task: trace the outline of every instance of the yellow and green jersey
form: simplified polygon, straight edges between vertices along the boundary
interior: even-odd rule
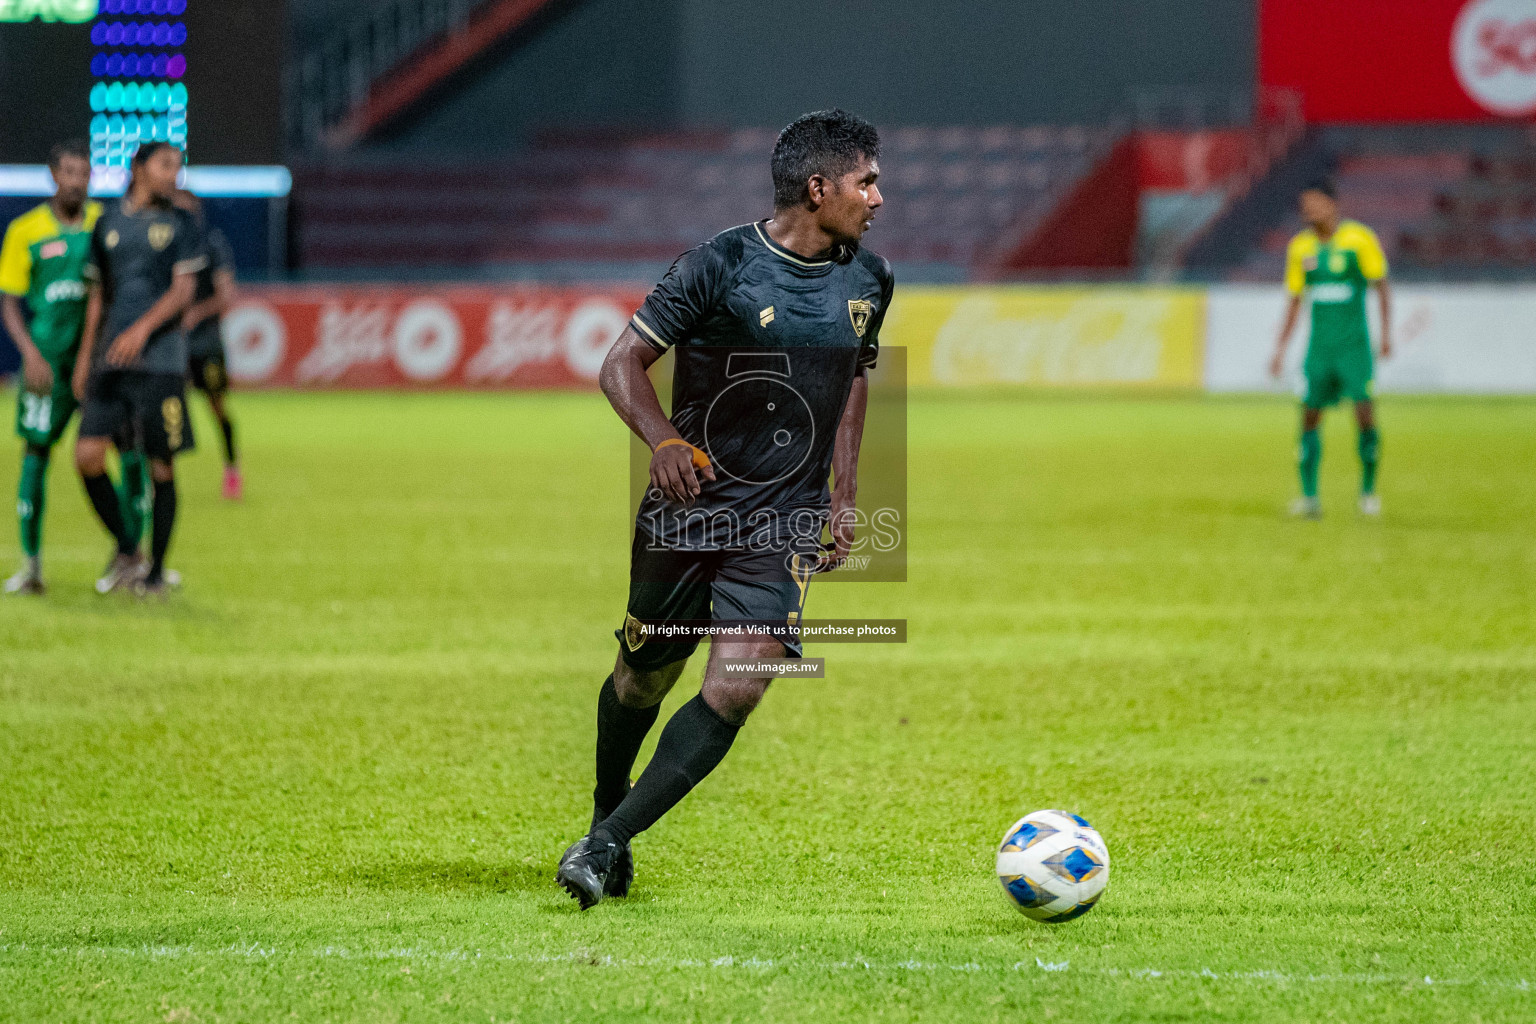
[[[1369,331],[1365,299],[1369,284],[1386,278],[1388,271],[1387,260],[1374,232],[1359,222],[1344,219],[1326,241],[1310,227],[1294,237],[1288,246],[1286,266],[1286,286],[1293,295],[1305,295],[1310,304],[1311,322],[1309,353],[1319,350],[1336,350],[1363,347],[1369,353]]]
[[[69,226],[59,222],[50,204],[44,203],[15,219],[7,228],[0,250],[0,292],[25,298],[32,314],[28,332],[44,357],[55,364],[72,359],[81,341],[86,295],[84,269],[89,259],[92,232],[102,209],[99,203],[87,201],[80,222]]]

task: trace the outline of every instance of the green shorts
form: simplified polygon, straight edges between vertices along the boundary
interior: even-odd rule
[[[1369,401],[1372,397],[1373,362],[1369,349],[1336,353],[1309,353],[1303,368],[1306,384],[1303,403],[1307,408],[1320,409],[1330,407],[1345,399],[1355,402]]]
[[[16,432],[27,444],[49,449],[61,439],[78,406],[73,393],[71,380],[73,367],[53,366],[54,380],[50,393],[46,395],[32,394],[22,382],[18,389]]]

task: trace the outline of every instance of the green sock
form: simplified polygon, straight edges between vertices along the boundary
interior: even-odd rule
[[[127,536],[137,541],[142,539],[149,508],[148,473],[147,461],[138,450],[120,453],[121,478],[118,486],[120,507]]]
[[[1361,494],[1370,495],[1375,493],[1377,471],[1379,462],[1379,432],[1375,426],[1360,429],[1358,437],[1358,449],[1362,470]]]
[[[42,525],[46,498],[46,475],[49,462],[49,455],[35,452],[29,448],[24,456],[18,491],[18,514],[22,550],[28,558],[37,558],[40,554]]]
[[[1322,452],[1322,446],[1318,429],[1304,430],[1301,435],[1298,466],[1303,496],[1310,498],[1316,497],[1318,492],[1318,481]]]

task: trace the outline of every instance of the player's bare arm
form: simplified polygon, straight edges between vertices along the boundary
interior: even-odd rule
[[[81,342],[72,378],[72,389],[77,401],[84,402],[96,340],[99,336],[104,308],[104,297],[99,281],[90,281],[87,285],[87,303]],[[106,439],[90,438],[78,438],[76,444],[76,466],[84,475],[94,475],[105,472],[107,447]]]
[[[707,457],[684,441],[663,410],[647,370],[662,355],[630,325],[626,328],[605,359],[599,375],[599,386],[619,416],[632,431],[653,450],[649,471],[651,486],[660,490],[668,500],[688,505],[700,492],[699,474],[711,482],[717,479]]]
[[[96,341],[100,331],[104,305],[102,291],[99,282],[92,281],[87,283],[87,300],[82,337],[72,377],[72,389],[77,401],[83,401]]]
[[[1392,301],[1391,285],[1388,279],[1383,278],[1374,284],[1378,300],[1381,330],[1379,353],[1380,357],[1384,359],[1389,358],[1393,352],[1392,343],[1391,313]]]
[[[233,273],[222,268],[214,273],[215,293],[202,301],[191,303],[183,315],[182,326],[184,330],[190,331],[210,319],[225,315],[232,306],[237,296],[237,290]]]
[[[1289,299],[1286,312],[1275,346],[1275,351],[1270,364],[1270,372],[1272,377],[1278,378],[1282,374],[1285,353],[1302,308],[1303,298],[1300,294],[1292,294]]]
[[[829,528],[832,538],[832,549],[817,570],[829,571],[843,565],[855,540],[857,471],[868,400],[868,375],[861,373],[854,377],[847,402],[837,430],[832,462],[833,474]]]
[[[35,394],[47,394],[53,384],[53,371],[33,341],[22,311],[20,297],[6,293],[0,303],[0,318],[19,351],[23,361],[23,380],[28,390]]]
[[[178,272],[174,277],[172,285],[151,308],[113,341],[106,354],[106,362],[113,366],[126,366],[138,357],[154,332],[179,315],[188,307],[195,293],[195,274],[191,272]]]

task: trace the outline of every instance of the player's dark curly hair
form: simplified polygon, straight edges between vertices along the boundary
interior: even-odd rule
[[[133,191],[138,168],[144,164],[163,149],[174,149],[179,153],[181,149],[168,141],[157,140],[145,142],[140,144],[131,159],[130,164],[130,171],[125,193]]]
[[[177,148],[171,142],[160,140],[144,142],[140,144],[131,159],[131,165],[135,166],[142,165],[162,149],[168,149]]]
[[[50,150],[48,157],[47,166],[51,169],[58,169],[65,157],[75,157],[88,161],[90,160],[90,151],[87,142],[83,139],[76,138],[56,143]]]
[[[782,210],[798,205],[805,199],[808,180],[813,174],[835,179],[854,169],[862,157],[877,159],[881,150],[879,136],[875,126],[855,115],[836,108],[803,114],[780,131],[771,159],[775,210]]]
[[[1337,199],[1336,185],[1331,177],[1320,177],[1309,181],[1302,188],[1301,192],[1317,192],[1331,199]]]

